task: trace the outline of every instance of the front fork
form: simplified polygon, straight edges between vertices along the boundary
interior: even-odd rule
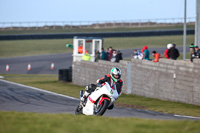
[[[80,93],[80,100],[82,98],[84,94],[84,90],[81,90]]]
[[[82,90],[80,92],[80,106],[83,107],[85,106],[86,102],[86,98],[83,100],[82,101],[83,97],[83,96],[85,92],[86,91]]]

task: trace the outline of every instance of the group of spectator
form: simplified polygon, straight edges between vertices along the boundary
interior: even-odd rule
[[[152,54],[154,58],[152,61],[149,57],[149,51],[147,46],[144,46],[141,51],[140,51],[136,49],[133,50],[134,55],[131,55],[133,58],[143,60],[147,60],[155,62],[159,62],[159,59],[162,58],[160,54],[155,51],[152,52]],[[174,60],[178,60],[177,59],[180,55],[179,51],[176,47],[176,44],[175,44],[169,43],[171,44],[167,44],[167,48],[164,52],[164,57],[168,59]],[[200,58],[200,50],[198,46],[194,46],[193,42],[189,47],[190,47],[190,62],[193,62],[193,59],[198,58]]]
[[[159,58],[161,58],[160,54],[155,51],[152,52],[152,56],[153,55],[155,59],[153,60],[150,59],[150,53],[147,46],[145,46],[140,50],[142,51],[140,51],[136,49],[133,50],[133,53],[135,54],[131,55],[134,59],[146,60],[156,62],[160,61],[159,60]]]
[[[130,55],[135,59],[137,59],[144,60],[142,59],[146,60],[150,60],[148,47],[146,46],[144,46],[141,51],[140,51],[136,49],[133,50],[133,55]]]
[[[97,58],[100,58],[98,59],[105,60],[113,62],[120,62],[118,61],[123,60],[122,54],[118,49],[118,51],[112,48],[112,47],[108,47],[110,48],[107,48],[105,51],[103,47],[101,50],[101,53],[99,55],[101,56]]]
[[[136,49],[133,50],[133,53],[135,54],[131,55],[131,56],[136,59],[145,60],[156,62],[159,62],[159,59],[162,58],[160,54],[159,52],[158,54],[158,52],[154,50],[153,52],[152,50],[152,55],[154,58],[152,61],[150,58],[150,53],[147,46],[144,46],[141,51],[140,51]],[[168,43],[167,48],[164,53],[164,56],[168,59],[176,60],[179,56],[180,55],[178,49],[176,48],[176,44],[169,44]]]
[[[98,59],[105,60],[113,62],[120,62],[118,61],[123,60],[122,54],[118,49],[118,51],[114,49],[111,47],[110,47],[105,50],[104,49],[104,48],[101,49],[101,53],[100,54],[97,50],[96,53],[95,61],[96,61],[100,60]],[[130,55],[135,59],[146,60],[155,62],[159,62],[159,60],[161,57],[162,59],[161,54],[154,50],[153,52],[152,50],[152,55],[154,58],[155,59],[150,59],[150,53],[148,49],[148,46],[144,46],[141,50],[142,51],[135,49],[133,51],[133,55]],[[179,50],[176,48],[176,44],[175,44],[169,43],[171,44],[167,44],[167,48],[164,52],[164,57],[168,59],[175,60],[180,56]],[[200,58],[200,50],[198,46],[194,46],[193,42],[190,46],[190,56],[191,54],[190,62],[193,62],[193,59],[196,58]]]

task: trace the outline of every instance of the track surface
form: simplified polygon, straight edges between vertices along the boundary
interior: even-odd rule
[[[71,66],[72,66],[72,59],[73,61],[72,53],[67,53],[63,54],[59,54],[47,55],[29,56],[22,57],[6,58],[0,58],[0,73],[19,74],[58,74],[58,70],[60,69],[67,68]],[[124,50],[120,50],[123,54],[123,58],[130,58],[130,56],[133,52],[133,49],[122,49]],[[164,49],[165,51],[166,47],[161,47],[159,48],[149,48],[150,52],[150,53],[154,50],[155,50],[160,53],[164,53]],[[51,64],[53,61],[55,65],[55,69],[53,70],[50,69]],[[30,62],[31,66],[31,71],[27,71],[27,67]],[[8,73],[6,70],[6,65],[8,64],[10,69],[9,69]],[[179,51],[182,52],[182,47],[178,47]],[[187,51],[189,50],[188,48]]]
[[[78,100],[74,98],[49,92],[46,92],[42,90],[36,88],[25,86],[11,82],[3,80],[0,79],[0,110],[5,111],[13,111],[28,112],[49,113],[70,113],[74,114],[75,109],[78,104],[79,104],[79,100]],[[149,111],[130,108],[115,107],[113,110],[107,110],[104,116],[121,117],[137,117],[141,118],[158,119],[184,119],[182,118],[173,116],[173,115],[166,114],[155,112]]]

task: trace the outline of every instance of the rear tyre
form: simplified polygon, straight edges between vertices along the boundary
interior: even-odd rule
[[[94,115],[101,116],[105,113],[106,109],[107,109],[110,102],[109,100],[105,99],[104,99],[102,103],[101,102],[101,106],[100,104],[97,108],[94,109]]]

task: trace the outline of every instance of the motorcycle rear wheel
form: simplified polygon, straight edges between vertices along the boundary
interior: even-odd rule
[[[102,105],[98,105],[100,106],[96,109],[94,109],[94,115],[101,116],[104,114],[109,105],[110,101],[106,99],[104,99],[102,103],[100,104]]]

